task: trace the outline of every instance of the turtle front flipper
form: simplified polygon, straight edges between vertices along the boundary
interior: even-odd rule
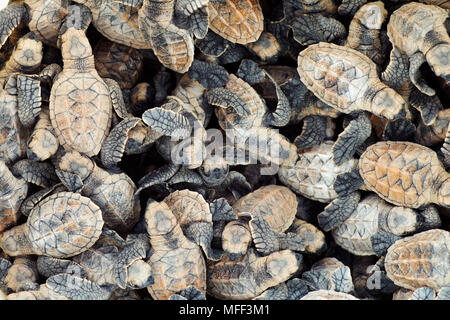
[[[443,145],[440,150],[444,156],[443,163],[446,168],[450,166],[450,123],[449,123],[447,131]]]
[[[330,17],[326,17],[320,14],[310,13],[312,14],[303,14],[299,15],[292,20],[291,25],[294,40],[295,40],[302,45],[309,45],[321,42],[332,42],[338,39],[342,39],[346,36],[347,32],[345,27],[342,23],[335,19]]]
[[[414,291],[412,295],[408,300],[435,300],[436,293],[433,288],[427,287],[422,287],[415,290]]]
[[[40,162],[27,159],[23,159],[15,163],[11,169],[12,173],[16,176],[20,176],[26,181],[34,184],[44,188],[50,187],[54,185],[60,181],[55,173],[54,166],[47,162]]]
[[[321,290],[329,290],[332,288],[332,284],[330,280],[325,273],[318,270],[309,270],[311,271],[307,271],[302,274],[302,279],[312,291]]]
[[[245,176],[240,173],[236,171],[230,171],[226,177],[221,187],[230,189],[233,195],[236,199],[238,199],[246,195],[252,191],[252,188]]]
[[[25,127],[31,127],[34,123],[36,118],[38,117],[41,110],[41,84],[39,79],[31,76],[22,75],[18,75],[17,78],[18,106],[18,115],[21,122]]]
[[[361,7],[366,3],[369,1],[367,0],[343,0],[341,4],[340,6],[339,4],[338,11],[339,15],[346,15],[353,16],[358,10]]]
[[[238,115],[243,116],[249,116],[251,113],[249,106],[235,93],[227,89],[223,88],[215,88],[207,91],[206,96],[208,103],[214,106],[225,108],[231,107],[235,110]]]
[[[288,289],[288,296],[287,300],[299,300],[304,296],[308,294],[308,289],[306,283],[302,280],[297,278],[293,278],[293,279],[286,281],[286,285]]]
[[[291,109],[289,101],[284,93],[276,82],[270,74],[266,71],[264,71],[265,75],[271,80],[275,87],[278,101],[276,108],[272,113],[267,113],[262,123],[272,126],[281,127],[287,125],[289,122],[291,114]]]
[[[142,119],[135,117],[131,117],[123,120],[119,123],[112,129],[102,145],[100,153],[100,157],[102,163],[106,169],[115,170],[119,170],[118,164],[121,160],[126,148],[126,145],[129,139],[129,132],[134,128],[140,123],[142,123]]]
[[[263,255],[267,255],[274,252],[281,250],[278,234],[274,232],[268,223],[263,217],[253,216],[249,223],[250,229],[255,247],[257,251]]]
[[[162,107],[157,107],[148,110],[143,113],[142,119],[148,126],[164,135],[170,136],[174,138],[181,139],[185,138],[189,136],[191,132],[191,127],[188,118],[181,114],[170,110],[165,109]]]
[[[236,73],[237,76],[242,79],[250,85],[255,85],[253,84],[259,83],[263,81],[266,75],[266,73],[261,69],[257,63],[252,60],[248,59],[243,59],[240,64],[238,69]]]
[[[402,238],[403,237],[399,236],[393,234],[389,232],[383,231],[380,230],[371,237],[371,241],[373,250],[377,256],[382,257],[380,256],[385,256],[389,247],[398,240]]]
[[[351,120],[349,124],[341,134],[339,135],[337,140],[333,146],[333,159],[336,165],[340,165],[351,158],[354,154],[360,145],[370,136],[372,127],[369,115],[365,112],[360,112],[355,119]]]
[[[328,122],[326,116],[315,115],[311,115],[313,116],[308,116],[303,119],[303,126],[301,134],[295,138],[294,143],[298,149],[309,149],[323,142],[327,136],[327,124]]]
[[[349,267],[347,266],[343,266],[339,268],[331,275],[331,280],[333,284],[334,288],[335,291],[339,292],[350,293],[354,291],[354,285],[352,280],[351,271]]]
[[[73,261],[67,259],[63,259],[55,258],[47,256],[38,256],[37,261],[37,267],[39,274],[47,278],[55,275],[64,273],[74,275],[82,278],[86,278],[86,271],[77,263]]]
[[[9,5],[4,9],[0,11],[0,47],[3,46],[8,38],[17,27],[23,23],[27,23],[30,19],[28,11],[25,4],[14,3]]]
[[[188,72],[189,77],[194,80],[198,81],[204,88],[209,89],[223,87],[229,79],[229,75],[225,68],[217,64],[203,61],[195,59],[193,62]]]
[[[175,3],[175,16],[180,16],[188,20],[187,23],[191,32],[193,33],[195,37],[199,39],[203,39],[206,35],[208,31],[209,24],[208,13],[208,0],[177,0]]]
[[[353,192],[345,196],[341,196],[335,199],[329,204],[325,207],[324,211],[317,216],[319,225],[324,231],[329,231],[337,227],[351,215],[356,208],[359,202],[361,196],[359,192]]]
[[[416,127],[412,122],[407,119],[403,118],[404,119],[399,119],[388,121],[385,128],[382,136],[382,140],[389,141],[413,141],[416,131]]]
[[[206,298],[202,291],[201,291],[196,287],[192,285],[190,285],[183,290],[178,294],[174,294],[169,297],[169,300],[206,300]]]
[[[444,109],[439,99],[436,95],[430,96],[425,94],[421,92],[417,89],[413,87],[410,97],[409,101],[410,105],[419,111],[424,124],[428,126],[434,124],[440,110]]]
[[[420,72],[420,68],[422,64],[426,62],[425,56],[421,52],[417,52],[409,58],[410,63],[409,66],[409,71],[410,79],[417,89],[418,89],[423,93],[429,96],[432,96],[436,94],[436,91],[427,85]]]
[[[139,180],[138,185],[139,187],[134,195],[136,196],[143,190],[151,186],[165,182],[175,175],[175,173],[179,170],[180,166],[175,164],[170,163],[159,168],[147,174]]]
[[[450,300],[450,285],[443,287],[439,292],[436,297],[436,300]]]
[[[212,223],[202,222],[195,222],[183,228],[183,232],[187,238],[200,246],[205,254],[208,260],[218,261],[222,258],[223,251],[211,248],[211,244],[213,236],[213,227]]]
[[[364,181],[361,176],[358,169],[355,169],[350,172],[339,174],[336,178],[333,188],[340,197],[345,196],[357,190],[364,185]]]
[[[409,60],[407,55],[394,46],[390,53],[390,59],[389,64],[381,75],[381,78],[384,83],[398,92],[405,98],[409,95],[411,83],[410,84],[409,67]]]

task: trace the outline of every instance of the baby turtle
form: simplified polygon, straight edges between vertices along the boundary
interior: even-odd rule
[[[421,77],[420,79],[419,67],[426,61],[437,76],[443,77],[446,81],[450,81],[450,66],[449,62],[450,48],[450,39],[444,23],[448,16],[448,11],[437,6],[413,2],[403,5],[391,14],[387,29],[387,33],[393,46],[393,50],[398,50],[409,58],[409,73],[411,80],[420,91],[430,96],[435,94],[435,90],[429,87]],[[402,61],[398,60],[391,60],[390,64],[396,66]]]
[[[1,232],[17,224],[20,214],[19,209],[27,194],[28,189],[28,185],[24,179],[15,177],[8,168],[4,162],[0,160],[0,232]]]
[[[191,285],[196,286],[204,295],[206,291],[206,265],[200,247],[191,241],[184,235],[179,223],[167,204],[163,202],[158,203],[150,199],[147,204],[145,212],[146,227],[150,238],[150,242],[152,249],[152,254],[148,261],[151,267],[154,279],[154,283],[147,287],[148,291],[154,300],[167,300],[173,294],[181,291]]]
[[[322,289],[320,290],[312,291],[300,299],[301,300],[359,300],[359,299],[350,294],[331,290],[326,290]]]
[[[0,45],[3,45],[15,28],[22,24],[26,24],[31,31],[36,33],[38,38],[45,43],[52,46],[56,46],[56,42],[58,38],[60,28],[68,9],[68,1],[62,0],[26,0],[24,1],[15,1],[8,5],[0,14]]]
[[[23,256],[15,258],[15,259],[12,265],[9,269],[7,274],[4,280],[8,288],[15,292],[25,291],[32,290],[36,290],[39,288],[38,281],[39,277],[38,272],[36,265],[36,261],[30,256]]]
[[[314,263],[309,271],[305,271],[302,275],[302,280],[306,282],[311,291],[320,290],[333,290],[337,292],[348,293],[352,293],[354,290],[350,268],[335,258],[329,257],[320,260]]]
[[[425,286],[432,288],[437,291],[450,284],[449,255],[448,245],[450,242],[450,232],[438,229],[432,229],[397,241],[389,247],[384,263],[388,277],[397,285],[412,290]]]
[[[355,210],[342,224],[332,231],[333,238],[337,244],[346,250],[356,255],[361,256],[372,255],[376,254],[371,239],[378,231],[388,232],[395,235],[400,236],[406,235],[426,229],[439,227],[440,223],[439,215],[437,211],[434,207],[430,207],[427,211],[423,212],[404,207],[393,206],[374,194],[371,194],[360,202]]]
[[[263,26],[264,19],[262,10],[258,0],[242,0],[238,1],[232,0],[209,0],[208,4],[209,16],[209,27],[211,30],[232,43],[246,44],[258,40],[263,30],[264,24]]]
[[[101,39],[95,47],[94,52],[95,66],[97,71],[101,77],[114,79],[122,89],[130,89],[135,86],[142,74],[143,70],[143,57],[141,53],[134,48],[123,45],[103,39]]]
[[[75,151],[70,151],[60,158],[56,172],[66,187],[71,191],[78,191],[84,196],[88,197],[101,208],[104,222],[107,227],[121,233],[127,233],[132,229],[139,219],[140,209],[140,203],[138,198],[133,196],[137,188],[132,180],[123,172],[116,173],[105,170],[97,166],[95,162],[89,158]]]
[[[340,111],[347,114],[358,112],[355,118],[340,135],[334,147],[334,160],[337,164],[341,164],[352,156],[358,147],[370,136],[371,126],[369,117],[364,111],[368,111],[378,116],[391,120],[406,117],[407,104],[399,94],[380,81],[377,74],[375,63],[363,54],[353,49],[329,43],[322,42],[311,46],[300,52],[298,59],[298,71],[301,80],[319,99]]]
[[[238,260],[233,261],[226,257],[218,262],[209,262],[207,275],[208,279],[207,284],[207,292],[218,299],[228,299],[233,300],[254,298],[269,288],[277,285],[289,279],[294,273],[298,271],[302,263],[302,256],[289,250],[285,250],[273,253],[264,257],[258,257],[254,251],[250,248],[249,252]]]
[[[103,222],[100,208],[89,199],[78,194],[67,192],[59,192],[46,198],[37,204],[31,212],[26,223],[3,232],[0,239],[0,246],[7,255],[12,256],[31,254],[45,255],[60,258],[70,257],[78,254],[86,250],[90,247],[98,240],[103,226]]]
[[[434,151],[426,147],[410,142],[400,142],[382,141],[368,147],[359,160],[359,169],[341,176],[336,180],[335,189],[341,195],[346,195],[362,185],[375,192],[383,199],[395,205],[413,208],[418,208],[431,202],[446,207],[450,207],[450,175],[445,170]]]

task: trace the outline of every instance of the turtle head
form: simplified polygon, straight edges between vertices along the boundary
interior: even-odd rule
[[[214,157],[209,157],[204,160],[202,166],[198,170],[200,175],[207,185],[212,186],[216,186],[222,184],[226,178],[229,172],[229,167],[224,158],[217,156],[212,156]]]
[[[279,281],[284,281],[290,278],[294,273],[298,271],[301,265],[302,261],[302,255],[298,254],[290,250],[283,250],[271,254],[267,256],[266,265],[266,270],[271,276],[273,278]]]
[[[403,118],[408,118],[408,106],[404,99],[394,90],[386,86],[374,94],[371,102],[371,112],[386,119],[391,120]]]
[[[431,68],[437,76],[442,77],[446,82],[450,82],[450,42],[448,39],[446,43],[440,43],[432,48],[427,52],[425,56],[427,61]]]
[[[43,44],[36,36],[33,32],[30,32],[24,36],[25,37],[20,38],[14,51],[12,57],[17,64],[27,71],[32,71],[39,67],[41,63],[43,56]]]
[[[87,157],[83,155],[76,151],[69,151],[62,156],[59,161],[59,170],[78,176],[82,180],[80,181],[85,181],[91,174],[94,169],[94,161]]]
[[[359,9],[355,15],[355,19],[356,17],[362,25],[371,30],[377,30],[381,29],[381,27],[387,16],[387,12],[382,1],[378,1],[376,2],[371,2],[363,6]]]
[[[154,283],[154,279],[152,273],[150,265],[141,259],[139,259],[130,264],[127,268],[127,288],[134,289],[139,289],[144,288]]]
[[[391,233],[398,235],[402,235],[410,233],[418,230],[423,220],[421,216],[417,211],[410,208],[394,206],[389,212],[386,219],[387,226]]]
[[[85,34],[83,30],[76,29],[75,27],[69,27],[61,36],[61,51],[63,60],[78,60],[87,58],[92,57],[92,49],[88,39]]]
[[[146,209],[145,214],[146,227],[150,238],[157,236],[163,236],[168,234],[172,232],[178,225],[177,219],[168,206],[165,202],[159,202],[149,199]]]

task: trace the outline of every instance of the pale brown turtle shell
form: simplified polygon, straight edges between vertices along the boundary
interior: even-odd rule
[[[31,20],[29,21],[28,26],[31,31],[34,31],[38,38],[45,43],[52,46],[56,46],[60,28],[64,18],[68,13],[67,9],[68,1],[64,0],[25,0],[26,5],[30,7],[30,16]]]
[[[50,104],[50,119],[61,146],[68,150],[75,150],[88,156],[93,156],[98,154],[102,146],[103,141],[107,137],[111,123],[112,113],[112,104],[108,87],[95,70],[94,61],[91,48],[83,31],[70,28],[62,37],[62,49],[64,65],[64,69],[57,77],[51,89]],[[77,43],[77,46],[70,46],[70,42]]]
[[[301,51],[298,57],[298,72],[301,80],[310,91],[323,102],[344,113],[350,113],[357,110],[365,110],[388,119],[394,119],[400,114],[406,114],[406,103],[401,96],[381,82],[378,76],[375,63],[363,54],[353,49],[331,43],[320,42],[320,43],[308,46],[305,50]]]
[[[450,285],[450,252],[449,248],[450,240],[450,232],[439,229],[432,229],[399,240],[389,247],[385,260],[385,268],[387,275],[396,285],[412,290],[425,286],[430,287],[438,291],[443,287]]]
[[[147,230],[150,236],[150,242],[153,252],[148,261],[152,269],[152,273],[154,278],[154,283],[147,287],[148,290],[153,299],[160,300],[167,300],[171,295],[180,291],[191,285],[196,286],[204,295],[206,291],[206,265],[200,247],[185,237],[179,224],[175,216],[165,202],[153,202],[148,204],[145,213],[145,218],[147,222]]]
[[[391,14],[387,28],[387,33],[391,42],[402,51],[411,56],[418,51],[422,51],[423,54],[427,54],[427,46],[429,46],[429,40],[426,35],[439,27],[443,27],[444,23],[448,16],[448,14],[446,10],[437,6],[414,2],[402,5],[402,6]]]
[[[375,192],[383,199],[398,206],[403,206],[413,208],[417,208],[431,202],[446,206],[450,206],[450,176],[444,169],[435,152],[428,148],[411,142],[399,142],[383,141],[370,146],[366,150],[361,156],[359,160],[359,172],[364,181],[366,187],[370,190]]]
[[[366,256],[375,255],[372,245],[371,238],[379,231],[389,232],[398,235],[404,235],[416,231],[420,224],[420,220],[419,216],[413,209],[409,208],[393,206],[374,194],[371,194],[360,202],[357,207],[349,217],[340,225],[331,231],[335,241],[339,246],[352,253],[359,256]]]
[[[139,51],[131,47],[103,39],[97,43],[97,44],[94,50],[95,66],[97,71],[101,77],[114,79],[122,89],[130,89],[135,86],[142,74],[143,68],[143,56]]]
[[[264,25],[264,19],[261,7],[258,0],[210,0],[208,4],[209,16],[209,28],[227,40],[234,43],[245,44],[256,41],[262,33]]]
[[[183,190],[178,190],[173,192],[169,195],[163,200],[170,208],[172,212],[177,218],[179,224],[182,227],[189,224],[193,222],[204,222],[212,224],[212,215],[208,204],[205,200],[202,195],[196,192],[185,189]]]
[[[312,291],[300,299],[301,300],[360,300],[352,295],[346,293],[338,292],[331,290],[318,290],[316,291]]]
[[[269,186],[264,186],[241,198],[235,203],[233,205],[233,212],[239,216],[239,213],[247,212],[254,216],[258,216],[264,218],[275,232],[283,232],[288,229],[294,220],[297,209],[297,199],[294,193],[288,188],[284,186],[274,185],[267,185]]]
[[[76,255],[88,249],[99,239],[103,225],[101,209],[88,198],[84,197],[79,194],[70,192],[60,192],[54,194],[43,200],[35,207],[31,211],[26,223],[8,230],[3,235],[1,240],[3,250],[9,255],[37,254],[49,256],[57,258],[64,258]]]
[[[217,298],[234,300],[243,299],[251,299],[259,295],[267,289],[283,282],[290,278],[299,268],[297,259],[294,252],[290,250],[284,250],[276,252],[264,257],[257,257],[252,248],[248,253],[237,260],[233,261],[226,257],[217,262],[209,261],[207,274],[208,278],[207,285],[207,292]]]
[[[233,74],[229,74],[229,79],[224,88],[234,93],[245,102],[250,110],[250,114],[247,116],[242,116],[236,113],[235,109],[233,107],[223,108],[215,108],[215,113],[219,121],[221,128],[225,130],[237,126],[241,128],[248,129],[261,126],[263,121],[263,116],[267,113],[268,109],[265,103],[254,89],[246,82]]]
[[[326,141],[308,150],[299,152],[299,160],[293,165],[280,167],[278,174],[281,182],[297,193],[310,199],[326,203],[330,202],[339,196],[334,189],[334,185],[336,178],[339,174],[350,172],[357,167],[358,163],[356,159],[350,159],[339,166],[334,163],[332,149],[334,141]]]

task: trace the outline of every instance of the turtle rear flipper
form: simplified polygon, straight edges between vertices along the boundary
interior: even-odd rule
[[[203,61],[195,59],[192,64],[188,72],[189,77],[194,80],[198,81],[201,85],[207,89],[222,87],[225,85],[229,78],[228,72],[221,66],[217,64]]]
[[[127,118],[131,116],[133,116],[128,113],[128,111],[124,102],[123,94],[118,82],[113,79],[108,78],[104,78],[103,80],[108,87],[112,104],[113,108],[115,112],[119,118],[123,119]]]
[[[243,59],[240,64],[238,69],[236,73],[237,76],[242,79],[249,84],[252,85],[259,83],[263,81],[266,75],[266,73],[261,69],[257,63],[252,60],[248,59]]]
[[[19,25],[23,23],[27,23],[30,19],[28,11],[25,4],[14,3],[7,6],[7,7],[0,11],[0,47],[4,45],[8,38],[12,33]]]
[[[73,300],[106,300],[111,296],[111,292],[101,287],[95,283],[85,279],[75,276],[68,274],[58,274],[47,279],[46,286],[52,291],[58,294]]]
[[[225,108],[231,107],[235,110],[238,115],[243,116],[250,116],[251,112],[248,105],[235,93],[231,91],[224,88],[215,88],[210,90],[206,93],[206,97],[209,104],[220,107]]]
[[[339,15],[346,15],[353,16],[359,9],[361,7],[366,3],[369,1],[367,0],[343,0],[340,6],[338,7],[338,11]]]
[[[314,115],[308,116],[303,119],[303,128],[301,134],[295,138],[294,143],[298,149],[309,149],[319,144],[324,141],[327,136],[327,119],[325,116]]]
[[[408,300],[435,300],[436,293],[435,293],[434,289],[433,289],[429,287],[422,287],[415,290],[414,291],[412,295]]]
[[[25,127],[30,127],[33,125],[41,110],[41,84],[39,78],[31,76],[22,75],[18,75],[17,78],[18,107],[18,115],[21,122]]]
[[[319,225],[324,231],[330,231],[338,226],[349,217],[356,208],[359,202],[360,198],[360,192],[354,192],[347,195],[339,197],[333,200],[330,204],[325,207],[324,211],[317,216]]]
[[[419,70],[422,64],[426,62],[425,56],[420,52],[417,52],[409,58],[410,63],[409,66],[409,72],[410,78],[412,82],[416,87],[418,89],[423,93],[429,96],[432,96],[436,94],[436,91],[427,85],[424,79],[423,79]]]
[[[334,286],[334,290],[340,292],[347,293],[349,293],[353,292],[354,288],[350,268],[347,266],[342,266],[333,273],[331,277],[331,280]]]
[[[371,237],[371,241],[373,250],[377,256],[385,256],[389,247],[395,242],[400,239],[401,239],[401,237],[388,232],[383,231],[379,231]]]
[[[293,31],[293,36],[296,41],[302,45],[309,45],[321,42],[331,42],[345,37],[347,32],[345,26],[340,22],[334,18],[322,16],[321,14],[301,14],[293,19],[291,23],[291,27]]]
[[[424,124],[428,126],[433,124],[437,118],[438,114],[443,108],[442,104],[439,99],[436,95],[432,96],[427,95],[422,93],[416,88],[412,88],[410,99],[410,104],[416,109],[420,112],[422,120],[423,120]]]
[[[11,169],[14,175],[22,177],[26,181],[34,184],[44,188],[50,187],[54,185],[59,182],[58,176],[56,175],[54,167],[50,163],[44,162],[40,162],[27,159],[23,159],[15,163]]]
[[[110,132],[108,136],[105,140],[100,151],[100,158],[103,165],[106,169],[114,170],[119,171],[118,164],[121,160],[125,150],[128,139],[128,133],[141,122],[141,119],[136,117],[131,117],[123,120],[114,127]]]
[[[165,109],[162,107],[157,107],[148,110],[143,113],[142,119],[148,126],[164,135],[170,136],[174,138],[181,139],[188,137],[191,132],[191,127],[189,123],[189,119],[183,115],[170,110]]]
[[[345,196],[357,190],[364,185],[364,181],[361,176],[357,168],[349,172],[340,174],[336,178],[333,188],[340,197]]]
[[[257,251],[262,254],[265,255],[281,250],[280,245],[278,234],[275,233],[265,219],[257,216],[253,216],[249,223],[249,224],[254,244]]]
[[[383,133],[382,140],[387,141],[413,141],[416,131],[416,127],[412,122],[404,118],[396,119],[388,122]]]
[[[370,118],[366,112],[360,112],[356,118],[350,121],[350,122],[343,132],[339,135],[337,140],[333,147],[333,158],[336,165],[340,165],[351,158],[354,154],[360,145],[370,136],[372,128]]]

